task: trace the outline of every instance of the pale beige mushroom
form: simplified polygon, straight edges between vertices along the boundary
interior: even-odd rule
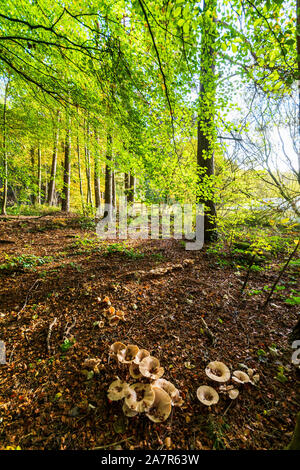
[[[151,384],[155,387],[158,387],[162,389],[167,392],[171,399],[172,405],[177,406],[182,406],[183,402],[182,398],[180,397],[180,393],[178,389],[169,381],[165,379],[161,378],[156,380]]]
[[[125,402],[128,407],[132,410],[139,412],[143,412],[148,409],[153,403],[155,398],[155,394],[150,384],[137,383],[132,385],[127,389],[126,393]]]
[[[110,354],[117,355],[121,350],[125,350],[126,349],[126,345],[121,342],[114,342],[110,347]]]
[[[131,409],[126,405],[125,400],[122,407],[122,408],[124,415],[128,417],[133,417],[137,415],[138,413],[138,412]]]
[[[88,358],[83,362],[82,367],[85,369],[90,369],[94,371],[95,373],[99,373],[99,367],[101,363],[101,360],[97,358]]]
[[[248,376],[251,378],[252,378],[254,374],[254,370],[252,368],[248,368],[247,371]]]
[[[135,364],[134,362],[130,364],[129,370],[131,377],[135,378],[133,379],[138,379],[142,377],[142,373],[141,375],[138,364]]]
[[[109,326],[117,326],[120,320],[121,319],[117,316],[115,315],[109,318]]]
[[[170,396],[162,389],[158,387],[151,387],[155,394],[155,398],[153,403],[150,409],[146,413],[147,416],[151,421],[159,423],[165,421],[169,417],[172,408]]]
[[[228,367],[223,363],[219,361],[214,361],[209,363],[205,370],[206,375],[211,379],[215,381],[224,383],[228,381],[230,378],[230,371]]]
[[[123,349],[117,353],[117,357],[120,362],[123,363],[128,364],[133,362],[139,350],[138,346],[134,345],[127,345],[125,349]]]
[[[237,370],[238,371],[234,371],[233,374],[232,380],[236,382],[237,383],[241,384],[248,383],[250,380],[249,376],[245,372]]]
[[[259,382],[260,378],[259,374],[254,374],[252,378],[252,379],[251,383],[255,385]]]
[[[118,379],[112,382],[109,387],[108,392],[108,398],[112,401],[117,401],[123,399],[127,394],[129,388],[129,384],[125,383],[127,382],[121,381],[118,377]]]
[[[237,398],[239,394],[239,390],[235,389],[232,389],[228,391],[228,394],[229,398],[233,400]]]
[[[164,372],[164,368],[160,366],[160,361],[156,358],[152,356],[147,356],[141,361],[139,365],[139,369],[141,373],[143,376],[154,380],[158,379],[162,376]]]
[[[139,350],[134,360],[135,363],[138,364],[146,357],[150,356],[150,352],[144,349],[139,349]]]
[[[218,403],[219,399],[219,395],[216,390],[212,387],[205,385],[201,386],[197,389],[197,397],[201,403],[207,406],[210,406],[215,404]]]

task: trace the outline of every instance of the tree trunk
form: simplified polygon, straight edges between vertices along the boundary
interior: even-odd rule
[[[101,167],[100,160],[99,143],[99,139],[98,134],[96,129],[96,127],[94,131],[95,133],[95,143],[94,164],[94,185],[95,199],[95,203],[96,209],[99,209],[101,205],[100,181],[100,173]]]
[[[112,158],[112,138],[110,132],[107,137],[107,146],[106,161],[107,159],[105,170],[105,197],[104,199],[106,204],[110,206],[109,210],[104,211],[104,217],[108,216],[109,218],[111,217],[112,195],[112,172],[111,168]]]
[[[8,93],[9,81],[7,81],[5,88],[4,96],[3,119],[3,194],[1,211],[2,215],[6,215],[7,198],[8,188],[8,168],[7,145],[6,139],[7,135],[7,99]]]
[[[90,154],[90,139],[89,118],[89,114],[86,121],[85,122],[85,163],[86,167],[87,187],[87,204],[89,204],[93,206],[92,194],[91,183],[91,175]]]
[[[57,114],[57,121],[54,138],[53,149],[52,161],[51,170],[50,180],[48,188],[48,195],[47,202],[50,206],[54,205],[55,185],[57,162],[58,149],[59,135],[59,133],[60,111],[58,109]]]
[[[37,202],[40,206],[41,202],[41,198],[42,180],[42,164],[41,151],[40,142],[38,145],[38,189]]]
[[[199,175],[199,187],[200,191],[196,201],[204,205],[204,241],[208,242],[216,238],[216,210],[212,192],[206,194],[205,183],[206,179],[214,175],[214,146],[215,136],[214,113],[215,87],[215,58],[214,47],[216,31],[216,23],[212,16],[208,16],[208,11],[215,14],[217,0],[206,0],[204,3],[204,11],[206,13],[202,30],[201,47],[201,62],[199,108],[199,112],[197,130],[197,160]]]
[[[70,187],[71,165],[71,117],[70,112],[68,109],[66,112],[66,135],[65,140],[64,157],[65,155],[64,162],[63,189],[62,208],[62,212],[70,212]]]
[[[129,185],[127,191],[127,195],[128,193],[127,199],[129,203],[133,203],[134,201],[135,183],[135,179],[131,172],[129,176]]]
[[[297,0],[296,9],[297,7],[296,14],[296,29],[297,51],[297,59],[298,79],[298,150],[298,182],[300,185],[300,130],[300,0]]]

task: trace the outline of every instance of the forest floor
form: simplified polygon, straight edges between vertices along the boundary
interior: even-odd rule
[[[118,240],[99,242],[90,226],[76,216],[67,218],[58,215],[41,218],[20,217],[0,219],[0,340],[5,341],[7,363],[0,366],[0,448],[45,449],[206,449],[282,449],[290,442],[300,404],[299,389],[299,373],[291,362],[292,350],[289,335],[298,318],[296,306],[285,304],[284,289],[294,288],[298,278],[294,267],[289,268],[280,282],[282,289],[276,292],[266,310],[262,308],[267,292],[262,288],[272,285],[278,274],[275,268],[282,259],[274,259],[274,268],[251,273],[247,291],[241,296],[241,288],[246,272],[234,265],[221,265],[217,257],[207,251],[207,246],[199,251],[186,251],[182,242],[174,240],[130,240],[125,250]],[[159,359],[165,370],[164,378],[170,380],[181,392],[184,402],[183,407],[174,407],[168,420],[159,424],[153,423],[143,414],[129,419],[122,414],[122,403],[107,400],[107,389],[113,380],[124,373],[109,356],[109,346],[116,341],[137,345],[148,350]],[[257,386],[248,384],[241,387],[239,397],[234,401],[222,396],[218,404],[210,409],[201,404],[196,397],[196,389],[203,384],[213,385],[205,374],[205,366],[212,360],[222,361],[233,371],[245,365],[254,369],[261,376]],[[111,328],[107,323],[101,328],[103,305],[96,298],[109,297],[113,306],[126,313],[126,320]],[[92,357],[101,359],[100,372],[92,376],[83,371],[84,360]]]

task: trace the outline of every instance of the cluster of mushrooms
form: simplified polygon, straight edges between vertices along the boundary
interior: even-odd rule
[[[234,371],[231,377],[230,369],[222,362],[218,361],[214,361],[209,363],[205,370],[206,375],[212,380],[219,383],[220,385],[219,389],[220,393],[226,394],[229,398],[233,400],[237,398],[239,394],[239,387],[245,384],[249,383],[253,385],[257,384],[259,380],[259,375],[254,373],[253,369],[248,368],[247,373],[240,370]],[[218,403],[219,399],[219,394],[213,387],[206,385],[202,385],[197,390],[197,397],[201,403],[207,406],[211,406]],[[228,385],[230,378],[234,384]]]
[[[105,305],[105,307],[102,312],[103,317],[108,321],[110,327],[111,326],[116,326],[118,325],[120,321],[126,321],[125,314],[122,310],[116,310],[111,304],[111,302],[108,296],[105,296],[103,300],[102,301],[100,297],[98,297],[97,301]],[[103,327],[105,323],[104,324],[104,320],[99,322],[98,323],[99,327]]]
[[[110,353],[111,357],[115,358],[119,364],[129,365],[129,374],[132,379],[141,381],[131,384],[118,378],[110,384],[108,391],[108,397],[110,401],[124,400],[122,409],[126,417],[132,417],[141,413],[145,413],[150,420],[157,423],[167,420],[171,412],[172,406],[181,406],[183,403],[179,390],[170,382],[162,378],[164,372],[164,368],[160,366],[160,361],[155,357],[150,355],[149,351],[142,349],[135,345],[129,344],[127,346],[120,342],[116,342],[110,346]],[[150,380],[150,383],[146,383],[145,380]]]

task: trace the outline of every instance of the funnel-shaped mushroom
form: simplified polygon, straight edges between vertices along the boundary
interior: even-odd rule
[[[237,398],[239,394],[239,390],[235,389],[231,389],[233,390],[229,390],[228,393],[229,398],[233,400]]]
[[[99,373],[99,367],[101,363],[101,360],[97,358],[87,358],[83,363],[83,365],[82,365],[84,369],[90,369],[94,371],[95,373]]]
[[[108,392],[108,398],[112,401],[117,401],[123,399],[126,395],[128,391],[129,387],[129,386],[126,382],[119,380],[121,379],[116,379],[118,380],[113,381],[109,387]]]
[[[154,422],[162,422],[166,420],[169,416],[172,408],[170,396],[163,389],[156,387],[151,387],[155,394],[155,398],[153,403],[150,409],[146,413],[147,417]]]
[[[144,349],[140,349],[137,354],[134,360],[134,361],[136,364],[140,364],[141,361],[146,357],[150,356],[150,352]]]
[[[119,310],[115,312],[115,315],[121,319],[121,320],[125,321],[125,313],[123,311]]]
[[[149,384],[136,383],[130,386],[127,390],[125,400],[126,405],[132,410],[139,412],[143,412],[151,407],[154,401],[155,394],[152,388]]]
[[[156,358],[152,356],[147,356],[141,361],[139,365],[139,369],[141,373],[143,376],[154,380],[158,379],[162,376],[164,372],[164,368],[160,367],[160,361]]]
[[[125,344],[124,344],[121,342],[114,342],[110,347],[110,354],[117,355],[121,350],[125,350],[126,348]]]
[[[109,318],[109,325],[112,326],[117,326],[120,320],[121,319],[117,316],[115,315]]]
[[[106,310],[104,310],[103,314],[108,320],[114,316],[115,316],[115,309],[114,307],[110,307]]]
[[[137,415],[138,413],[137,411],[131,410],[126,404],[124,400],[124,402],[122,408],[124,415],[128,417],[133,417]]]
[[[138,379],[142,377],[142,373],[141,375],[138,364],[135,364],[134,362],[130,364],[129,371],[132,378]]]
[[[165,379],[161,378],[156,380],[152,383],[153,387],[157,387],[163,389],[169,395],[171,399],[172,405],[176,406],[180,406],[183,404],[183,400],[181,399],[179,390],[170,382]]]
[[[232,380],[236,382],[241,384],[248,383],[250,380],[249,375],[242,371],[237,370],[239,371],[234,371],[233,374]]]
[[[124,349],[123,349],[117,353],[118,360],[122,363],[128,363],[126,364],[132,363],[136,356],[139,350],[138,346],[134,345],[129,345]]]
[[[228,367],[223,363],[219,361],[214,361],[209,363],[205,370],[206,375],[213,380],[219,382],[223,382],[221,383],[227,382],[230,378],[230,371]]]
[[[217,392],[214,388],[209,386],[203,385],[204,386],[200,386],[197,390],[197,397],[201,403],[202,403],[207,406],[210,406],[216,404],[219,400],[219,396]]]

